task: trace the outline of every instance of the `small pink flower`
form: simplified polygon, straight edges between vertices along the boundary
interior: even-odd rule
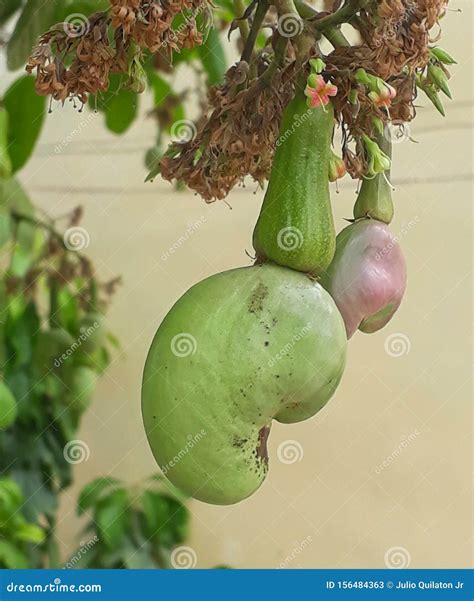
[[[382,86],[379,86],[379,91],[377,92],[373,91],[369,93],[369,96],[373,102],[376,107],[385,107],[387,108],[391,106],[392,101],[396,96],[396,91],[393,87],[388,84],[384,82]]]
[[[331,97],[337,96],[338,88],[334,85],[325,81],[322,75],[317,75],[313,74],[308,77],[308,83],[304,93],[308,98],[307,104],[311,108],[316,108],[320,106],[326,106],[329,102]]]

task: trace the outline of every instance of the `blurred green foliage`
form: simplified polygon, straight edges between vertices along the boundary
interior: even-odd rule
[[[0,568],[59,567],[62,563],[55,535],[59,494],[72,484],[74,461],[68,460],[67,449],[76,439],[81,420],[90,403],[96,380],[108,366],[117,340],[105,330],[104,316],[111,287],[98,282],[88,258],[67,244],[62,231],[78,227],[80,212],[75,211],[59,223],[41,216],[14,175],[24,167],[32,155],[46,118],[47,100],[36,94],[33,76],[20,75],[0,98],[0,473]],[[112,568],[169,568],[171,549],[187,540],[190,516],[183,497],[158,475],[137,486],[131,487],[111,477],[98,478],[83,488],[78,501],[78,514],[90,517],[81,538],[87,539],[71,557],[65,567]],[[129,77],[112,75],[109,90],[90,99],[89,108],[103,114],[106,127],[117,136],[126,133],[139,115],[139,78],[147,81],[157,128],[156,143],[147,153],[148,166],[156,165],[175,122],[186,118],[185,101],[188,92],[176,92],[169,71],[190,66],[211,85],[222,83],[226,69],[226,59],[218,31],[220,23],[230,22],[234,17],[232,0],[217,0],[214,12],[217,21],[212,28],[209,12],[197,16],[206,39],[201,47],[142,57],[144,65],[131,63]],[[4,0],[0,1],[0,30],[7,24],[11,33],[6,44],[7,66],[12,72],[23,68],[39,35],[75,16],[84,17],[109,7],[109,0]],[[178,16],[172,27],[179,28],[184,21]]]
[[[167,484],[165,489],[163,479],[158,476],[151,478],[140,486],[128,488],[120,481],[110,478],[98,478],[86,486],[81,492],[78,503],[78,514],[89,513],[91,518],[82,534],[82,539],[96,542],[86,553],[82,554],[78,548],[68,562],[74,568],[167,568],[172,567],[170,560],[171,549],[187,540],[189,532],[190,514],[184,504],[181,495]]]

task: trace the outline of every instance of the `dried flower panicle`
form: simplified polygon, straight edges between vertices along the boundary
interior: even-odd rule
[[[430,31],[444,14],[449,0],[381,0],[377,5],[374,12],[367,14],[367,18],[371,26],[365,30],[364,41],[373,52],[373,61],[377,68],[377,73],[384,79],[400,74],[407,67],[412,73],[415,69],[425,66],[429,60],[428,49],[428,44],[430,40]]]
[[[108,89],[111,72],[128,74],[130,87],[137,91],[143,91],[143,69],[141,65],[142,50],[163,51],[168,55],[183,48],[190,48],[203,42],[203,33],[198,29],[196,18],[201,12],[209,10],[208,0],[170,0],[165,3],[142,0],[110,0],[111,11],[98,12],[90,16],[78,32],[71,23],[59,23],[41,36],[29,59],[26,69],[29,73],[36,72],[36,89],[39,95],[50,95],[55,100],[63,102],[68,98],[77,99],[84,105],[89,94],[93,95]],[[183,23],[174,29],[172,25],[178,13],[183,15]]]
[[[210,95],[211,115],[200,125],[196,137],[185,143],[175,142],[161,161],[161,174],[164,179],[182,181],[190,188],[196,191],[208,202],[224,198],[235,185],[241,184],[244,178],[249,175],[262,186],[270,173],[274,150],[279,134],[279,126],[283,110],[294,94],[294,65],[290,64],[276,74],[269,86],[261,86],[257,79],[250,83],[247,88],[238,91],[233,78],[222,85],[211,89]],[[239,69],[232,67],[230,73],[239,73]]]

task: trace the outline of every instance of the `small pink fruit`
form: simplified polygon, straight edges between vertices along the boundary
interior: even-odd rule
[[[321,283],[332,296],[342,315],[346,326],[347,338],[351,337],[358,328],[365,333],[372,333],[384,327],[394,315],[402,300],[406,284],[406,263],[399,244],[387,225],[379,221],[370,219],[360,219],[341,231],[337,238],[336,252],[332,263],[323,276]]]

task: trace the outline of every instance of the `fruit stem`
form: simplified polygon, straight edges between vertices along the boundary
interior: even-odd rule
[[[388,224],[393,220],[394,210],[392,196],[392,187],[390,183],[390,169],[371,177],[364,177],[358,195],[354,208],[353,214],[355,219],[368,218],[376,219],[384,223]],[[379,146],[380,150],[391,159],[392,153],[392,143],[386,133],[375,135],[375,140]]]

